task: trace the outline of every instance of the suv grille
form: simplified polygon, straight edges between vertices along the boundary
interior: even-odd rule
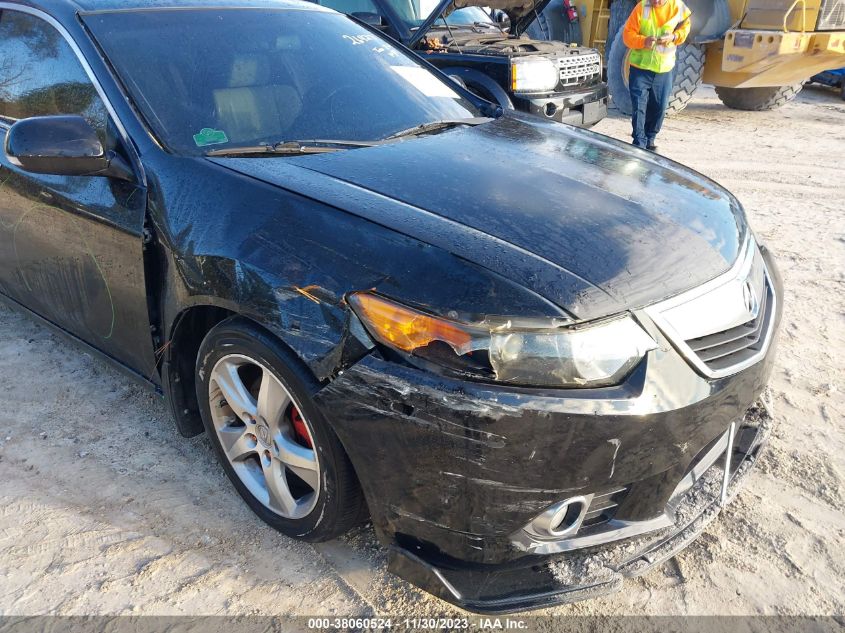
[[[708,378],[720,378],[740,372],[763,359],[773,338],[779,307],[775,288],[762,254],[753,237],[749,233],[732,268],[721,275],[697,287],[654,304],[644,309],[654,323],[698,372]]]
[[[824,0],[821,5],[818,22],[818,30],[837,30],[845,28],[845,0]]]
[[[573,86],[590,82],[594,80],[600,79],[602,66],[600,55],[596,52],[589,53],[558,58],[558,65],[560,72],[560,82],[563,87]]]
[[[768,279],[766,279],[765,288],[756,318],[733,328],[685,341],[692,351],[713,371],[720,371],[739,364],[760,352],[764,344],[766,334],[771,326],[774,305],[772,291]]]

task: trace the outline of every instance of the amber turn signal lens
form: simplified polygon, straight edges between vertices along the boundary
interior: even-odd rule
[[[438,318],[413,310],[377,295],[366,293],[355,293],[349,297],[350,302],[372,335],[381,342],[409,353],[426,346],[435,341],[441,341],[451,346],[457,355],[463,354],[469,351],[473,336],[468,330],[457,323]]]

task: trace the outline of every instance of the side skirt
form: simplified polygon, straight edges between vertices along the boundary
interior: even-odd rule
[[[0,302],[24,314],[52,331],[62,335],[68,340],[76,344],[83,351],[107,363],[145,388],[163,397],[164,395],[161,386],[105,353],[29,309],[25,306],[1,293],[0,294]]]

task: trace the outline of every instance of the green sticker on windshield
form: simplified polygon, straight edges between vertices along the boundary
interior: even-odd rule
[[[194,142],[199,147],[217,144],[228,143],[228,138],[225,132],[221,130],[217,130],[210,128],[204,128],[198,133],[193,135]]]

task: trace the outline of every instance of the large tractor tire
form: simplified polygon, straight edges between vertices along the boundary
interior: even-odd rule
[[[687,43],[678,48],[673,80],[673,89],[667,109],[667,115],[672,115],[684,110],[701,83],[705,58],[705,51],[703,46]],[[615,37],[607,63],[608,84],[613,106],[623,114],[630,115],[632,111],[632,105],[628,85],[630,51],[623,43],[621,29]]]
[[[620,33],[625,23],[637,4],[637,0],[612,0],[610,7],[610,16],[608,26],[608,31],[607,40],[605,44],[605,60],[609,60],[610,56],[616,36]]]
[[[740,88],[715,87],[716,93],[724,105],[733,109],[752,111],[764,111],[778,108],[795,98],[802,89],[803,83],[774,87]]]
[[[580,22],[571,22],[566,15],[562,15],[564,9],[561,1],[553,1],[545,9],[536,16],[527,29],[526,34],[533,39],[544,41],[549,41],[553,40],[563,42],[567,44],[576,44],[581,45],[582,41]],[[561,15],[553,15],[558,11]]]
[[[689,43],[685,43],[678,48],[673,80],[673,91],[667,109],[667,115],[673,115],[684,110],[701,84],[705,60],[705,47]]]

